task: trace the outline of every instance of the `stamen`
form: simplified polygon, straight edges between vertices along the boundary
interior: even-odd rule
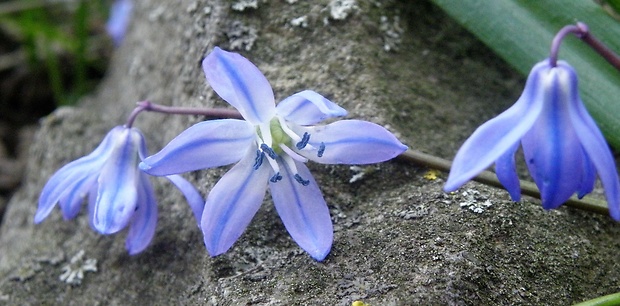
[[[276,172],[270,179],[271,182],[275,183],[283,179],[282,178],[282,177],[279,172]]]
[[[301,141],[296,144],[296,148],[300,150],[304,148],[308,143],[311,135],[306,132],[305,131],[302,137]]]
[[[259,125],[260,134],[261,134],[262,143],[266,144],[267,146],[271,146],[273,142],[273,139],[271,134],[270,125],[268,121],[266,124],[263,124]]]
[[[285,155],[287,156],[283,156],[282,160],[286,163],[286,165],[289,169],[289,173],[295,173],[294,175],[294,179],[299,183],[305,186],[309,185],[310,181],[308,180],[304,180],[299,174],[296,166],[294,160],[290,157],[292,156]]]
[[[253,165],[254,170],[258,170],[259,168],[262,164],[264,156],[264,153],[259,150],[257,150],[256,155],[254,166]]]
[[[295,174],[294,176],[295,180],[304,186],[305,186],[309,185],[310,181],[308,180],[304,180],[299,174]]]
[[[260,145],[261,150],[269,156],[270,158],[275,159],[278,157],[278,156],[272,148],[267,145],[267,144],[264,143]]]
[[[292,150],[287,146],[283,144],[280,144],[280,148],[291,157],[297,161],[302,162],[304,163],[308,161],[308,159],[300,155]]]
[[[325,149],[325,145],[322,141],[321,143],[319,149],[317,153],[318,158],[319,157],[322,157],[324,153]]]
[[[293,143],[302,141],[302,138],[292,130],[289,128],[287,122],[282,118],[278,116],[277,118],[280,124],[280,126],[281,130],[285,132],[291,139],[293,142]]]

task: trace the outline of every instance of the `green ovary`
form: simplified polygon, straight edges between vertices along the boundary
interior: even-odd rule
[[[280,144],[284,144],[290,148],[292,144],[292,140],[283,130],[278,119],[279,118],[273,118],[270,122],[270,130],[273,142],[271,148],[278,154],[284,153],[280,147]]]

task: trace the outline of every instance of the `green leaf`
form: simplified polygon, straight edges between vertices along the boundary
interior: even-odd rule
[[[560,0],[535,1],[501,0],[488,1],[470,0],[431,0],[439,6],[519,71],[526,75],[534,64],[548,57],[551,43],[554,36],[563,26],[581,21],[588,25],[592,34],[613,50],[620,53],[620,23],[605,13],[603,9],[593,1],[572,0],[568,1]],[[620,150],[620,73],[586,45],[577,38],[570,36],[565,39],[560,49],[559,58],[568,62],[575,68],[579,76],[581,96],[590,113],[594,118],[611,145]]]

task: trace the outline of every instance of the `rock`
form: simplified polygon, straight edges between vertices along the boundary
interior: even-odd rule
[[[56,304],[75,305],[109,304],[184,305],[349,305],[357,299],[372,305],[410,305],[569,304],[615,292],[620,278],[618,249],[620,229],[609,217],[567,208],[545,212],[535,198],[511,203],[506,192],[474,183],[448,195],[441,190],[445,173],[432,180],[423,177],[427,169],[394,161],[381,164],[349,184],[354,172],[347,166],[310,165],[330,207],[335,229],[335,241],[331,253],[324,262],[315,262],[292,241],[278,217],[269,196],[241,239],[225,254],[211,259],[204,248],[201,234],[182,196],[163,180],[155,178],[160,210],[156,238],[144,253],[129,257],[124,248],[124,233],[107,236],[98,235],[90,229],[84,212],[73,221],[63,221],[57,208],[41,225],[32,224],[39,192],[51,174],[69,161],[89,153],[112,127],[123,123],[136,101],[146,99],[162,104],[185,106],[226,106],[206,84],[199,62],[216,44],[228,49],[233,44],[225,34],[236,21],[257,31],[251,49],[241,51],[267,75],[279,100],[303,89],[314,89],[350,111],[349,118],[359,118],[386,125],[413,149],[449,158],[476,127],[512,104],[523,88],[522,78],[435,7],[423,1],[355,1],[357,7],[343,20],[331,20],[328,1],[260,1],[256,10],[232,11],[230,1],[196,0],[189,6],[182,0],[136,0],[135,14],[128,36],[113,60],[108,75],[94,95],[83,99],[78,107],[59,109],[43,120],[30,151],[24,184],[10,201],[0,231],[0,302],[22,305]],[[141,114],[136,124],[145,134],[152,152],[159,149],[178,133],[202,118]],[[205,195],[225,169],[186,174]],[[391,29],[398,29],[398,40],[386,40],[386,27],[386,19]],[[289,20],[306,15],[307,27],[292,26]],[[386,42],[397,43],[398,47],[385,51]],[[481,207],[478,214],[469,207]]]

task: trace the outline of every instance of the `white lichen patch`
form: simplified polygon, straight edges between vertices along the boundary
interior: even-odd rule
[[[383,48],[386,52],[393,51],[398,51],[399,46],[402,41],[402,36],[404,32],[403,28],[400,25],[400,20],[399,16],[394,16],[391,23],[387,16],[381,16],[380,21],[380,29],[383,35],[382,36],[384,45]]]
[[[294,4],[298,2],[298,0],[286,0],[286,2],[290,4]]]
[[[84,272],[97,272],[97,260],[92,258],[84,259],[85,250],[80,250],[77,254],[72,257],[69,263],[62,268],[62,273],[59,277],[60,280],[66,283],[73,285],[80,285],[84,276]]]
[[[343,20],[347,18],[350,14],[358,10],[359,10],[356,0],[332,0],[329,4],[329,9],[331,18],[335,20]]]
[[[492,206],[492,202],[485,196],[481,195],[479,191],[472,189],[467,189],[461,193],[463,200],[459,204],[461,208],[466,208],[476,213],[482,213],[491,206]]]
[[[249,8],[253,9],[257,9],[258,7],[258,0],[241,0],[232,4],[231,8],[236,11],[244,11]]]
[[[306,15],[304,15],[297,18],[292,19],[290,22],[291,25],[296,27],[307,28],[308,26],[308,16]]]
[[[225,33],[229,40],[229,46],[231,50],[241,50],[250,51],[252,48],[256,39],[258,38],[257,30],[255,28],[244,25],[241,21],[235,20],[237,21],[233,21]]]
[[[354,183],[361,180],[365,177],[365,175],[375,172],[377,169],[373,167],[368,167],[352,166],[351,165],[350,170],[354,173],[352,177],[350,178],[349,183]]]

